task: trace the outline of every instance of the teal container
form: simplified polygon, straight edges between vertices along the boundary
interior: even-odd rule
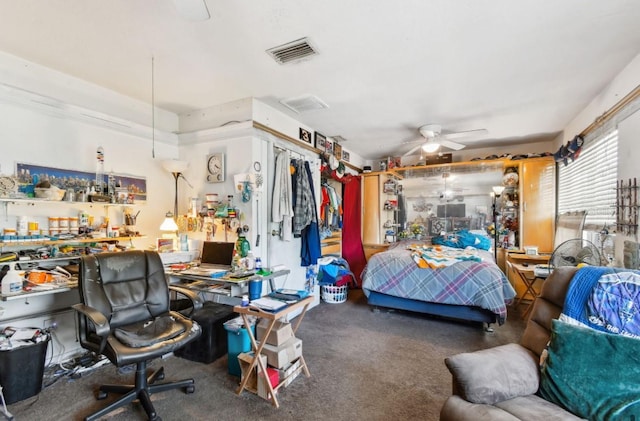
[[[227,331],[228,347],[227,346],[228,360],[228,373],[241,378],[241,369],[238,360],[238,354],[245,352],[250,352],[252,348],[248,330],[243,326],[241,320],[239,324],[236,318],[224,323],[224,326]],[[255,325],[251,325],[250,328],[255,336]]]

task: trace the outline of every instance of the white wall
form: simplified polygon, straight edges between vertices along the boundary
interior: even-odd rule
[[[91,172],[96,171],[96,148],[102,146],[105,152],[105,171],[147,177],[147,202],[134,205],[139,212],[137,228],[146,237],[132,241],[135,247],[146,250],[161,234],[158,228],[166,211],[173,208],[173,176],[162,169],[161,159],[178,157],[177,136],[157,127],[154,134],[149,126],[151,111],[150,106],[85,82],[0,53],[0,72],[3,80],[0,86],[0,113],[2,120],[0,127],[0,175],[14,175],[16,162]],[[57,340],[52,343],[53,363],[81,351],[75,339],[75,323],[73,311],[69,310],[70,305],[79,301],[77,290],[65,293],[1,302],[4,311],[0,318],[0,325],[44,327],[44,320],[55,319],[58,324]],[[17,216],[26,215],[46,229],[48,216],[77,216],[80,210],[87,211],[99,220],[108,212],[114,224],[122,224],[122,208],[86,203],[40,202],[34,206],[23,204],[10,204],[0,209],[0,228],[15,228]],[[156,122],[173,131],[177,126],[177,116],[157,110]],[[26,314],[34,316],[20,320]],[[151,154],[155,145],[155,159]]]

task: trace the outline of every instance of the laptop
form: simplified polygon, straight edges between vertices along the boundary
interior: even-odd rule
[[[232,242],[218,242],[204,241],[201,256],[201,263],[200,268],[205,269],[218,269],[226,271],[231,270],[233,256],[233,252],[236,244]]]

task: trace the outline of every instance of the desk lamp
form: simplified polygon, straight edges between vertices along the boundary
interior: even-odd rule
[[[504,186],[492,186],[492,194],[493,200],[492,207],[494,223],[494,258],[497,264],[497,257],[498,235],[498,221],[497,200],[503,192],[505,188]]]
[[[179,228],[174,218],[174,213],[173,215],[170,211],[166,213],[165,218],[161,225],[159,229],[163,231],[162,238],[165,239],[172,239],[172,244],[171,251],[175,251],[177,248],[177,232]],[[157,250],[160,252],[163,250]]]

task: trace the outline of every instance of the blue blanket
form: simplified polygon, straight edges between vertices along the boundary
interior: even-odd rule
[[[569,286],[561,319],[571,322],[576,322],[594,329],[605,332],[640,338],[640,271],[626,269],[602,267],[584,267],[577,272]]]

